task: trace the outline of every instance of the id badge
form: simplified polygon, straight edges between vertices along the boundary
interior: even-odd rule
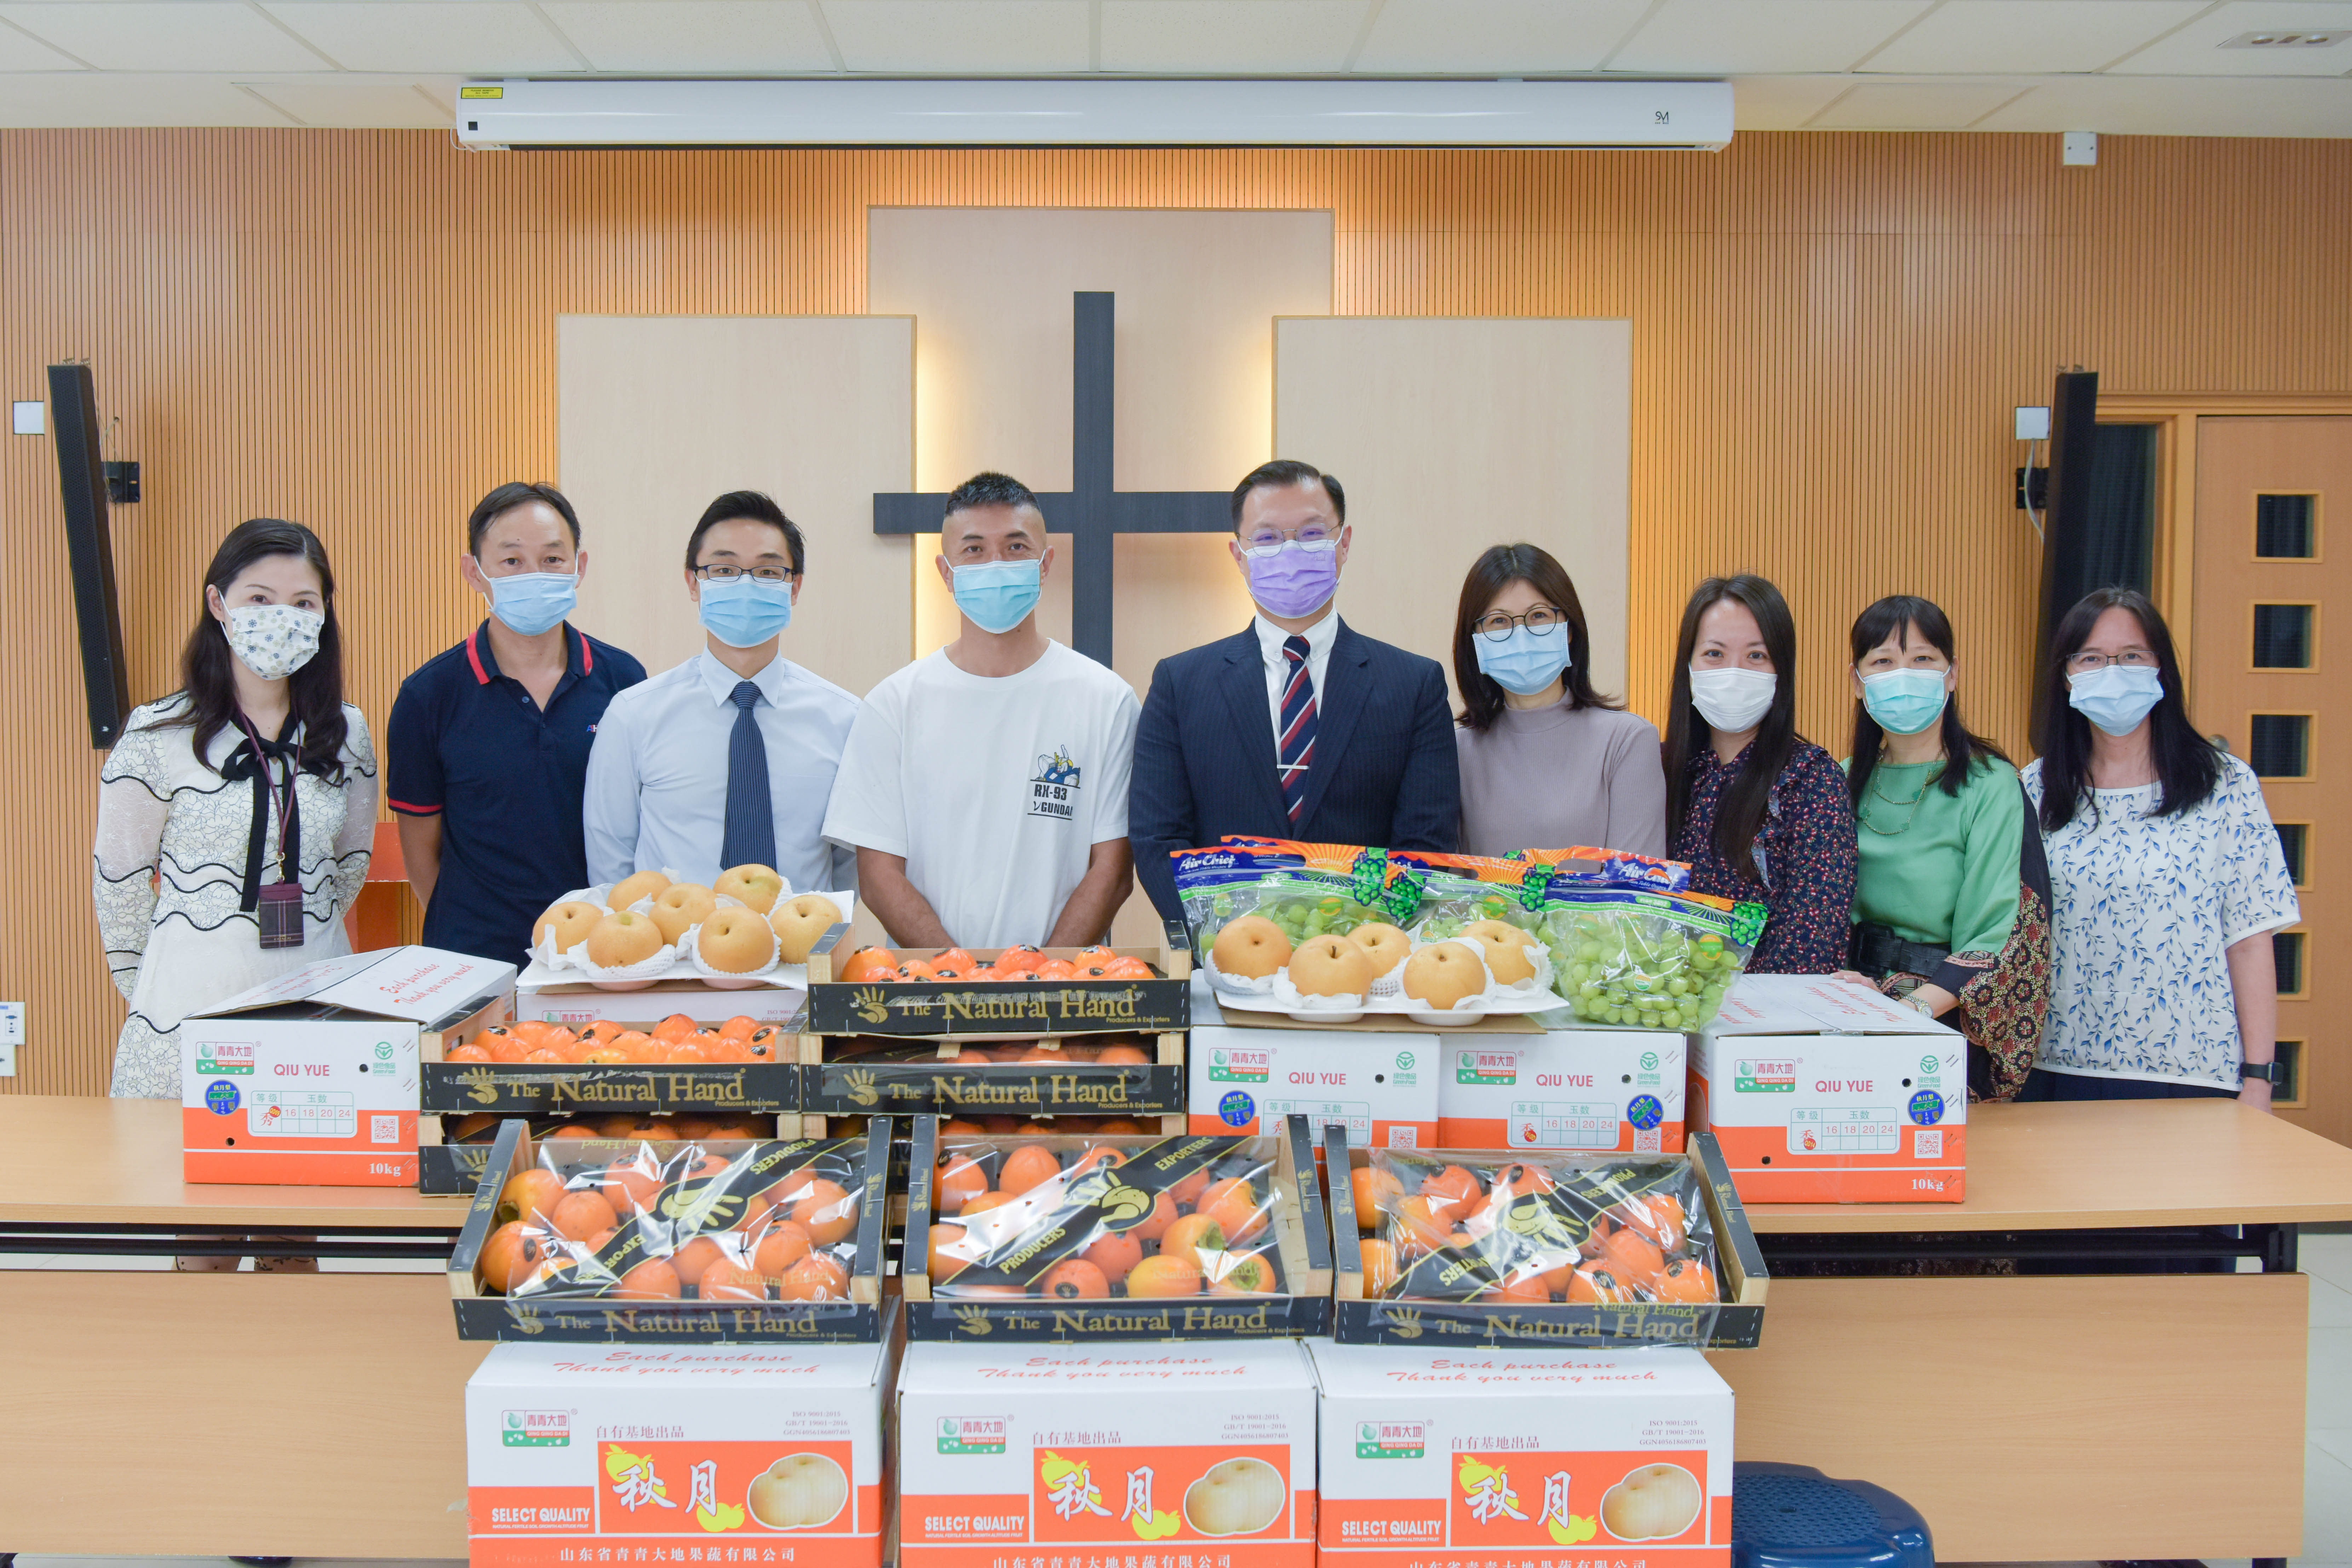
[[[300,948],[304,941],[303,921],[304,909],[301,887],[290,881],[260,886],[257,895],[257,916],[259,927],[259,944],[264,951]]]

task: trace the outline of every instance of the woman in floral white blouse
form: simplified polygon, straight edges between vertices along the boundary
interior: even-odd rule
[[[2267,1110],[2275,1053],[2276,991],[2270,933],[2299,920],[2297,901],[2256,775],[2202,737],[2188,718],[2171,637],[2152,604],[2137,591],[2103,588],[2083,598],[2057,626],[2037,714],[2043,754],[2021,773],[2044,833],[2053,896],[2054,974],[2049,1026],[2022,1100],[2230,1096]]]

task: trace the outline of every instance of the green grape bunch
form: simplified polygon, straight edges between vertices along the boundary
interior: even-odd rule
[[[1252,911],[1276,923],[1296,948],[1318,936],[1327,934],[1346,935],[1362,925],[1380,921],[1384,917],[1355,900],[1334,894],[1302,893],[1273,897]]]
[[[1715,1016],[1725,992],[1739,973],[1744,956],[1714,931],[1691,932],[1679,923],[1637,910],[1554,910],[1547,911],[1541,933],[1549,948],[1559,979],[1555,984],[1578,1017],[1594,1022],[1689,1032],[1702,1027]]]

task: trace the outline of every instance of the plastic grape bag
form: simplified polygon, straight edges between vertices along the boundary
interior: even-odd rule
[[[1616,1156],[1604,1159],[1411,1152],[1380,1147],[1351,1175],[1368,1294],[1388,1300],[1538,1305],[1550,1302],[1613,1305],[1639,1302],[1707,1303],[1719,1300],[1716,1248],[1696,1169],[1676,1156]]]
[[[1208,965],[1217,933],[1232,921],[1248,913],[1263,916],[1280,927],[1294,949],[1317,935],[1345,935],[1366,923],[1400,923],[1398,909],[1409,913],[1418,901],[1417,884],[1391,877],[1387,852],[1350,846],[1310,846],[1267,839],[1239,839],[1210,847],[1171,853],[1174,879],[1189,936],[1199,962]]]
[[[1767,910],[1761,903],[1737,903],[1706,895],[1644,892],[1556,880],[1548,892],[1537,929],[1552,952],[1556,989],[1579,1019],[1591,1024],[1622,1025],[1689,1032],[1704,1027],[1715,1016],[1725,993],[1743,971],[1763,930]]]
[[[1202,1294],[1251,1296],[1286,1292],[1277,1258],[1275,1217],[1284,1199],[1274,1184],[1276,1146],[1271,1138],[1183,1136],[1173,1138],[950,1138],[930,1178],[929,1279],[935,1299],[1169,1300]]]
[[[671,1144],[555,1139],[539,1146],[537,1163],[509,1180],[499,1204],[500,1225],[484,1245],[480,1268],[488,1285],[516,1299],[602,1297],[643,1300],[695,1300],[736,1302],[847,1300],[856,1261],[860,1141],[837,1139]]]

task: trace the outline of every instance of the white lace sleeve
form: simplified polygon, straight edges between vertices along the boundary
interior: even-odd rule
[[[331,874],[335,918],[340,920],[353,907],[367,878],[376,827],[380,790],[377,762],[365,720],[358,709],[346,705],[347,735],[343,750],[345,809],[342,826],[333,844],[335,860]]]
[[[152,930],[157,893],[153,883],[170,804],[160,739],[152,728],[128,730],[110,753],[101,773],[100,798],[93,855],[93,897],[97,921],[113,982],[127,1001],[131,995]]]

